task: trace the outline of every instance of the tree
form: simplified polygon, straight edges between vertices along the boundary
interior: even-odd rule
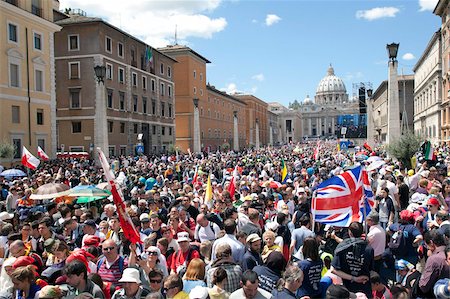
[[[3,159],[12,159],[14,155],[15,149],[16,151],[15,146],[7,141],[4,141],[0,143],[0,158]]]
[[[418,150],[423,140],[419,136],[413,135],[415,134],[410,132],[401,136],[398,140],[394,141],[387,146],[387,150],[389,154],[390,154],[402,163],[404,167],[411,169],[411,159]]]
[[[293,103],[289,103],[289,104],[288,108],[296,110],[300,108],[300,103],[296,100],[295,99]]]

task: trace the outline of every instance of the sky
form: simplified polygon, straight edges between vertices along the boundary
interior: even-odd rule
[[[386,45],[393,42],[400,43],[398,57],[398,74],[413,74],[412,70],[425,49],[432,36],[440,27],[441,21],[433,12],[438,0],[327,0],[203,0],[199,1],[179,0],[135,0],[131,1],[117,0],[60,0],[60,9],[77,8],[84,10],[88,16],[99,17],[133,35],[155,48],[173,44],[186,45],[211,61],[207,66],[206,80],[218,89],[231,93],[239,92],[253,95],[267,102],[278,102],[286,106],[295,100],[302,102],[308,94],[313,99],[320,80],[326,75],[329,64],[333,66],[336,75],[344,80],[349,97],[353,96],[355,83],[371,83],[374,91],[388,75]]]

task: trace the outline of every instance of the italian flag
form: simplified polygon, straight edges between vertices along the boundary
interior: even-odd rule
[[[425,141],[423,145],[422,144],[422,149],[425,161],[426,160],[435,160],[434,149],[432,146],[430,141]]]

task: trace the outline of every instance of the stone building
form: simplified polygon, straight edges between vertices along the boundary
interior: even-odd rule
[[[420,135],[429,140],[434,144],[439,143],[441,134],[440,126],[441,122],[441,113],[440,109],[442,92],[441,55],[441,33],[439,29],[438,31],[434,33],[425,50],[413,69],[414,73],[414,114],[413,118],[414,126],[414,131],[416,135]]]
[[[175,143],[175,89],[173,80],[175,60],[153,48],[131,35],[98,18],[88,17],[81,11],[72,11],[68,18],[56,22],[64,28],[55,37],[55,48],[57,83],[56,89],[57,103],[58,147],[67,151],[91,151],[99,145],[107,155],[113,156],[135,154],[137,144],[144,145],[143,153],[147,154],[164,152],[172,148]],[[95,66],[103,66],[105,70],[104,77],[99,81],[94,71]]]
[[[0,22],[2,29],[0,40],[0,95],[0,141],[8,141],[17,148],[13,158],[16,160],[21,158],[22,146],[26,146],[31,153],[36,154],[38,145],[50,156],[54,156],[56,152],[56,125],[55,120],[56,106],[55,83],[54,48],[55,44],[54,34],[62,28],[54,23],[54,9],[58,9],[58,1],[44,1],[2,0],[0,4]]]
[[[290,109],[277,102],[273,102],[268,104],[269,112],[275,114],[277,117],[277,127],[272,127],[274,138],[273,136],[274,143],[279,145],[289,143],[296,143],[302,141],[303,137],[302,116],[298,110]]]

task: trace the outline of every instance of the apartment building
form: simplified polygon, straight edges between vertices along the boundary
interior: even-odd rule
[[[109,156],[136,154],[137,145],[143,145],[143,154],[161,153],[172,149],[175,143],[175,103],[174,68],[175,60],[146,44],[135,37],[106,22],[100,18],[89,17],[82,11],[71,11],[67,18],[57,22],[63,29],[55,35],[55,51],[57,82],[56,92],[57,100],[57,141],[59,150],[72,151],[92,151],[96,146],[105,147]],[[94,67],[102,66],[104,71],[96,75]]]
[[[54,52],[54,33],[59,31],[61,27],[53,23],[54,17],[54,5],[58,6],[58,1],[30,0],[0,0],[0,22],[2,29],[0,35],[0,69],[4,70],[0,74],[0,141],[6,141],[15,145],[16,149],[14,160],[20,159],[22,146],[26,146],[32,153],[36,154],[38,145],[50,156],[54,156],[56,149],[56,124],[53,119],[56,112],[55,77]]]

